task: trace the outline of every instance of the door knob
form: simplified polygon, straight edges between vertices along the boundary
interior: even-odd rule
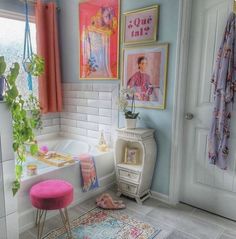
[[[192,120],[194,117],[195,116],[191,113],[186,113],[185,118],[185,119],[190,120]]]

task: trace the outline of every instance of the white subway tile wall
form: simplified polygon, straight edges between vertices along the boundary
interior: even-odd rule
[[[50,113],[42,116],[43,125],[43,129],[41,130],[39,130],[35,133],[38,135],[52,134],[56,134],[60,132],[60,113]]]
[[[118,108],[116,103],[119,92],[119,84],[105,83],[101,84],[95,83],[63,83],[63,102],[64,104],[63,111],[60,115],[60,131],[66,133],[70,133],[88,137],[93,138],[98,138],[102,129],[108,142],[108,143],[112,144],[112,136],[118,126]]]
[[[65,133],[70,133],[82,136],[86,136],[92,138],[98,138],[101,131],[104,131],[105,136],[109,144],[112,144],[112,136],[118,126],[118,114],[117,99],[119,92],[119,87],[118,83],[114,84],[110,83],[105,83],[101,84],[95,83],[63,83],[63,113],[52,113],[44,115],[42,119],[43,121],[43,129],[36,134],[41,135],[50,134],[62,132]]]

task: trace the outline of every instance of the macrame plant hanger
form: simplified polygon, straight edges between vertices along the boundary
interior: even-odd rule
[[[27,0],[25,0],[25,30],[24,45],[23,62],[23,67],[26,73],[27,73],[27,79],[29,92],[33,90],[32,76],[30,70],[30,66],[32,62],[33,56],[35,54],[33,54],[31,38],[30,30],[29,17],[28,3]]]

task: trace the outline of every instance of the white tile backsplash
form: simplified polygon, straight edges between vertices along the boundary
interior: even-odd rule
[[[102,129],[106,134],[107,139],[109,142],[114,131],[114,129],[118,127],[118,118],[117,99],[119,91],[119,87],[118,83],[63,83],[63,112],[59,113],[51,113],[42,116],[43,124],[43,129],[38,131],[36,135],[55,134],[60,132],[65,133],[72,133],[81,136],[85,136],[93,138],[98,138]]]
[[[19,237],[18,226],[17,205],[16,201],[17,197],[13,197],[12,188],[12,183],[15,179],[15,164],[14,153],[12,147],[12,119],[6,106],[2,101],[0,104],[0,110],[1,120],[0,129],[0,148],[1,148],[0,152],[1,156],[0,169],[0,239],[18,239]],[[14,218],[10,216],[14,214]]]
[[[99,92],[99,99],[106,100],[111,100],[112,98],[112,93],[110,92]]]
[[[99,108],[89,107],[77,106],[77,111],[78,113],[91,114],[98,115],[99,110],[97,109]]]
[[[118,111],[116,103],[119,91],[119,84],[103,83],[77,83],[79,84],[64,83],[63,86],[64,93],[62,94],[65,96],[63,104],[64,104],[63,112],[60,115],[61,121],[61,125],[60,130],[63,132],[76,134],[93,138],[98,138],[101,130],[104,130],[107,140],[111,142],[111,135],[114,130],[118,125]],[[76,125],[74,124],[76,119]]]
[[[61,118],[61,125],[65,125],[73,127],[76,127],[76,120],[72,119],[67,119]]]
[[[97,99],[99,98],[99,94],[98,92],[84,91],[77,91],[76,97],[78,98],[85,99]]]
[[[7,239],[6,223],[6,218],[2,217],[4,218],[0,218],[0,238],[3,239]]]
[[[15,212],[17,209],[17,200],[16,202],[17,197],[14,197],[12,191],[12,183],[15,179],[15,159],[4,162],[3,163],[3,179],[4,191],[5,205],[5,209],[6,215],[8,215]]]
[[[4,191],[3,176],[3,171],[2,169],[3,165],[0,161],[0,218],[4,216],[5,216],[5,206],[4,195]]]
[[[77,106],[65,105],[64,103],[63,111],[66,112],[72,112],[76,113],[77,111]]]
[[[17,212],[11,214],[6,217],[6,221],[7,237],[9,239],[18,239],[19,237],[19,228],[18,217]]]
[[[77,121],[77,127],[80,128],[89,129],[94,130],[98,130],[98,128],[99,128],[97,123],[93,123],[84,121]]]
[[[87,118],[89,122],[92,122],[99,123],[99,116],[95,115],[87,115]]]
[[[12,147],[13,138],[11,133],[8,133],[13,131],[10,128],[8,132],[1,132],[1,137],[0,135],[1,139],[1,157],[3,162],[5,161],[14,159],[14,153]]]
[[[111,117],[112,113],[112,110],[110,109],[99,108],[99,115],[104,116]]]
[[[66,112],[62,112],[61,114],[61,118],[68,119],[72,119],[76,120],[87,121],[87,114],[73,113]]]
[[[60,113],[48,113],[50,114],[46,114],[42,115],[43,128],[39,130],[37,130],[36,135],[54,134],[56,134],[60,132]]]

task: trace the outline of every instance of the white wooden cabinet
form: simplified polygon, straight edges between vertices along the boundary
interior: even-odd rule
[[[156,144],[154,137],[154,129],[146,129],[139,128],[135,129],[117,129],[117,138],[115,144],[115,155],[116,173],[118,189],[118,197],[122,194],[132,197],[136,199],[137,203],[142,204],[143,201],[150,197],[150,188],[152,180],[154,170],[155,166],[157,149]],[[125,151],[127,147],[132,148],[138,149],[137,164],[127,164],[125,161]]]

